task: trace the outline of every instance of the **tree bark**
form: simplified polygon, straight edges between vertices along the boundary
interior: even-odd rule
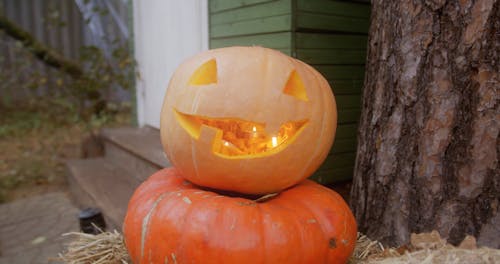
[[[46,46],[40,42],[35,39],[32,35],[16,25],[9,20],[5,16],[0,14],[0,29],[5,31],[8,35],[15,39],[19,40],[27,49],[39,59],[48,65],[64,72],[76,79],[83,78],[83,72],[82,68],[78,63],[68,59],[63,56],[56,51]]]
[[[499,54],[500,48],[500,1],[496,0],[403,0],[399,1],[379,0],[373,2],[362,110],[358,138],[358,151],[351,195],[351,203],[361,231],[371,237],[393,246],[407,243],[411,234],[436,230],[451,243],[458,244],[468,233],[477,237],[479,244],[499,248],[500,244],[500,218],[499,207],[500,187],[499,148],[500,110]]]

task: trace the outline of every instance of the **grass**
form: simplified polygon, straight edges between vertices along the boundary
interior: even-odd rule
[[[107,113],[98,118],[93,118],[91,122],[86,123],[79,119],[74,110],[65,105],[49,99],[43,99],[7,106],[0,104],[0,203],[14,200],[23,197],[55,190],[66,189],[64,159],[80,158],[80,143],[83,137],[88,134],[90,130],[97,130],[103,126],[112,126],[129,124],[130,112],[127,107],[121,107],[115,111]]]

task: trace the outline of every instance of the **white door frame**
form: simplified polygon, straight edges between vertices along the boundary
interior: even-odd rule
[[[159,128],[161,106],[168,83],[173,72],[183,60],[201,51],[208,49],[209,42],[208,15],[208,0],[185,0],[181,1],[175,0],[133,0],[133,16],[134,56],[137,62],[138,78],[136,78],[136,96],[137,118],[139,126],[147,125]]]

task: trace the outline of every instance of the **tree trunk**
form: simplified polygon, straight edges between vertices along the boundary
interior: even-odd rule
[[[359,224],[359,229],[370,237],[392,245],[400,245],[408,242],[410,234],[436,230],[451,243],[459,243],[468,233],[477,237],[479,244],[500,248],[500,218],[499,207],[500,187],[499,148],[500,110],[499,54],[500,48],[500,1],[496,0],[413,0],[379,0],[373,1],[366,74],[358,139],[358,151],[351,197],[351,203]]]

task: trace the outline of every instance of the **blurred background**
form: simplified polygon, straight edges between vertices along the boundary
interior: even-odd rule
[[[1,67],[0,78],[0,146],[2,150],[0,158],[0,201],[5,202],[65,185],[65,160],[103,156],[106,148],[108,155],[115,146],[147,162],[144,166],[125,166],[137,163],[135,159],[117,164],[130,173],[144,175],[169,164],[162,154],[158,133],[161,105],[171,74],[184,59],[205,49],[239,45],[257,45],[272,48],[309,63],[322,73],[332,85],[337,101],[339,117],[335,146],[313,178],[323,184],[331,186],[339,182],[348,182],[352,177],[356,153],[356,138],[357,124],[361,111],[361,89],[363,84],[370,13],[370,3],[366,0],[335,1],[247,0],[134,1],[128,0],[0,0],[0,63]],[[75,166],[69,163],[70,176],[75,174],[76,167],[99,167],[95,163]],[[97,161],[101,167],[113,163],[114,158]],[[139,183],[146,176],[135,177]],[[102,127],[119,129],[102,131]]]
[[[100,209],[110,230],[121,228],[128,201],[135,188],[152,173],[170,165],[163,153],[159,136],[159,120],[162,101],[171,75],[183,60],[203,50],[238,45],[248,46],[257,45],[275,49],[311,64],[323,74],[334,86],[339,116],[335,147],[313,177],[316,181],[333,188],[347,198],[355,162],[357,124],[361,111],[361,89],[363,83],[370,14],[369,0],[329,1],[285,0],[192,0],[178,1],[150,0],[0,0],[0,263],[44,263],[52,261],[63,250],[61,233],[80,230],[78,219],[89,215],[79,214],[81,209],[89,207]]]
[[[123,0],[98,1],[78,0],[73,1],[61,0],[43,0],[39,1],[23,0],[0,0],[0,14],[3,26],[0,32],[0,150],[0,203],[55,188],[60,188],[64,183],[64,168],[62,159],[79,157],[87,154],[81,147],[81,140],[94,134],[101,126],[129,124],[131,120],[131,95],[133,60],[129,51],[129,32],[128,25],[129,1]]]

